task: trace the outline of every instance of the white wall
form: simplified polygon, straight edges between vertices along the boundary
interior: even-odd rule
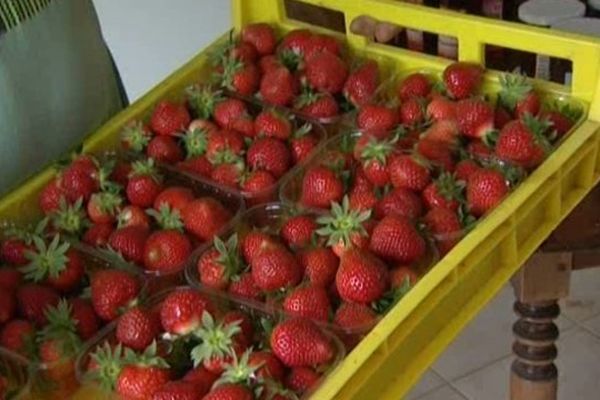
[[[94,0],[105,40],[110,48],[121,74],[126,90],[131,101],[142,95],[201,50],[205,46],[230,28],[230,1],[226,0]]]

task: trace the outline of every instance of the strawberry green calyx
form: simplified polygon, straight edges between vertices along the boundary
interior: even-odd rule
[[[204,361],[208,361],[216,357],[232,356],[233,352],[233,337],[237,334],[241,332],[240,321],[236,321],[225,325],[221,323],[217,325],[210,313],[204,311],[202,317],[202,326],[194,331],[193,335],[202,340],[201,343],[196,346],[192,349],[190,354],[195,367],[199,365]]]
[[[190,158],[203,155],[205,154],[208,142],[208,132],[204,129],[200,129],[196,129],[188,130],[183,136],[183,141],[186,152],[187,157]]]
[[[120,192],[122,188],[119,184],[115,182],[110,180],[112,174],[114,170],[116,163],[114,159],[111,159],[106,161],[99,167],[98,172],[98,179],[100,188],[102,191],[114,193],[115,194]]]
[[[210,54],[209,58],[213,66],[217,66],[221,64],[225,61],[236,44],[234,37],[234,33],[232,29],[229,33],[229,37],[227,41],[218,47],[216,48],[214,52]]]
[[[132,364],[144,367],[156,367],[165,369],[169,368],[169,364],[161,357],[157,355],[157,343],[155,339],[144,351],[143,353],[139,354],[128,348],[125,348],[124,358],[123,358],[126,364]]]
[[[176,209],[172,209],[168,204],[162,204],[157,212],[155,209],[149,209],[145,212],[155,219],[161,228],[165,230],[175,230],[183,232],[184,225],[179,211]]]
[[[77,328],[75,323],[72,318],[72,308],[66,299],[61,299],[57,306],[48,308],[45,313],[48,323],[38,334],[38,342],[53,341],[59,344],[61,354],[65,357],[71,357],[76,355],[81,350],[83,343],[77,333]]]
[[[379,299],[371,304],[371,308],[378,314],[384,314],[396,304],[412,289],[413,285],[412,285],[409,277],[405,277],[400,286],[391,290],[386,293]]]
[[[36,248],[36,251],[27,251],[25,254],[30,261],[30,263],[20,269],[24,274],[26,279],[36,282],[43,281],[48,277],[57,278],[59,274],[65,270],[68,262],[68,258],[66,254],[70,247],[70,244],[66,242],[61,243],[59,235],[56,235],[48,246],[41,237],[34,237],[33,241]]]
[[[439,194],[447,200],[456,200],[462,203],[465,201],[464,196],[464,190],[467,184],[463,181],[457,180],[453,173],[444,172],[436,179],[435,184],[438,190]]]
[[[214,241],[214,247],[219,253],[219,257],[217,258],[217,262],[224,267],[224,276],[227,280],[236,275],[240,272],[243,266],[238,247],[238,238],[237,234],[232,234],[225,244],[218,236],[215,236]]]
[[[527,113],[522,117],[522,121],[525,125],[530,131],[533,135],[536,143],[543,148],[546,153],[550,152],[552,147],[546,135],[552,125],[547,119],[539,119],[535,117],[528,113]]]
[[[92,195],[91,199],[98,204],[100,211],[107,214],[111,215],[115,215],[119,209],[121,205],[123,200],[121,196],[115,192],[109,191],[102,191],[104,192],[99,192]]]
[[[33,243],[34,236],[44,237],[46,228],[49,222],[49,218],[45,217],[33,228],[30,226],[26,228],[21,227],[13,225],[10,225],[5,228],[4,227],[3,236],[7,238],[12,238],[22,240],[25,244],[29,245]]]
[[[294,72],[299,69],[300,64],[301,64],[303,60],[303,56],[291,50],[286,49],[279,54],[278,58],[281,63],[288,69],[292,72]]]
[[[128,149],[136,153],[142,153],[145,149],[149,143],[151,139],[151,134],[144,126],[141,121],[133,121],[125,127],[121,133],[121,139],[126,145]]]
[[[83,208],[83,199],[81,198],[77,200],[74,204],[68,204],[64,197],[61,197],[59,204],[59,209],[50,215],[52,226],[56,229],[66,234],[77,236],[83,232],[90,224],[85,211]]]
[[[232,58],[229,58],[224,61],[223,66],[223,71],[221,75],[220,74],[221,82],[220,81],[221,87],[233,91],[237,90],[236,89],[234,83],[234,78],[236,74],[245,68],[245,64],[243,61]]]
[[[327,237],[327,246],[333,246],[341,242],[346,247],[352,246],[352,239],[354,235],[366,236],[367,232],[362,224],[369,219],[371,215],[371,210],[363,211],[362,212],[350,209],[348,196],[344,196],[342,204],[336,203],[332,203],[329,215],[322,216],[317,218],[317,223],[322,226],[315,232],[319,235]]]
[[[186,88],[187,100],[190,107],[198,118],[207,119],[212,117],[215,105],[223,99],[222,92],[220,91],[215,91],[210,85],[206,85],[195,84]]]
[[[308,123],[305,123],[293,132],[292,137],[296,139],[299,139],[306,136],[312,132],[313,128],[312,124]]]
[[[468,206],[465,204],[460,204],[458,211],[458,217],[461,225],[465,233],[470,231],[474,228],[477,221],[476,217],[469,213]]]
[[[296,108],[302,108],[310,105],[318,101],[324,95],[311,89],[308,85],[303,85],[301,94],[296,98],[295,104],[294,104]]]
[[[149,176],[157,182],[161,182],[162,178],[157,169],[154,158],[149,158],[145,160],[134,161],[132,165],[132,169],[130,177],[143,176]]]
[[[369,163],[375,161],[377,161],[382,164],[385,164],[388,156],[394,151],[394,144],[397,140],[393,138],[389,140],[378,140],[375,138],[370,138],[368,142],[363,149],[361,153],[361,159]]]
[[[251,349],[246,350],[239,359],[235,353],[232,354],[232,362],[227,364],[223,373],[215,382],[216,386],[227,383],[238,383],[245,384],[250,386],[257,381],[256,371],[262,367],[263,363],[252,366],[249,363],[249,358],[252,353],[252,347]]]
[[[235,164],[237,168],[241,171],[245,170],[245,163],[243,158],[237,155],[228,149],[224,149],[216,152],[209,160],[213,165],[230,164]]]
[[[499,102],[510,111],[514,111],[518,102],[524,99],[533,89],[532,85],[525,76],[514,74],[505,74],[500,77],[500,83],[502,87],[498,95]]]
[[[262,398],[262,392],[266,393],[266,400],[281,399],[281,398],[289,400],[299,400],[299,396],[295,392],[290,389],[286,388],[281,382],[276,381],[272,379],[265,379],[262,385],[258,386],[255,392],[256,398]]]
[[[580,107],[564,102],[558,101],[554,101],[547,105],[548,111],[554,111],[559,113],[568,119],[575,124],[581,117],[584,111]]]
[[[123,346],[119,343],[113,348],[109,342],[105,341],[103,345],[98,347],[95,352],[90,355],[91,362],[95,363],[95,367],[89,370],[85,375],[84,380],[99,384],[105,391],[112,392],[115,388],[116,382],[124,364],[124,359]]]

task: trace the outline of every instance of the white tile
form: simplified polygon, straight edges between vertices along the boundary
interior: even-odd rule
[[[584,321],[596,315],[600,314],[600,268],[590,268],[592,269],[579,270],[572,273],[571,278],[570,296],[561,302],[562,311],[566,317],[579,322]]]
[[[581,328],[576,328],[565,334],[558,344],[559,355],[556,363],[559,371],[558,399],[580,400],[598,399],[600,391],[600,339],[593,336]]]
[[[449,386],[445,386],[438,389],[421,397],[418,398],[418,400],[466,400],[466,398],[458,392]]]
[[[418,397],[430,392],[446,384],[434,371],[429,371],[424,374],[419,382],[412,389],[410,393],[406,396],[405,400],[416,400]]]
[[[513,360],[513,356],[509,356],[469,375],[452,383],[470,400],[505,400],[509,398],[509,385],[510,367]]]
[[[440,376],[449,381],[455,380],[510,354],[513,339],[512,326],[516,319],[513,309],[514,295],[512,288],[507,284],[500,292],[480,314],[474,319],[440,357],[433,368]]]
[[[588,329],[598,336],[600,336],[600,314],[584,322],[583,325]]]

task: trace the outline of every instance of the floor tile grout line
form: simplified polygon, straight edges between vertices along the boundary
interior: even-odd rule
[[[576,325],[590,335],[599,340],[600,340],[600,333],[599,333],[585,325],[585,321],[578,322],[580,321],[575,321]]]
[[[432,368],[432,370],[442,378],[445,382],[450,383],[462,379],[494,364],[497,362],[513,356],[512,350],[509,349],[507,353],[499,357],[487,362],[481,366],[469,371],[462,374],[456,377],[451,379],[452,380],[447,379],[437,371]]]
[[[434,391],[446,386],[450,385],[450,382],[448,381],[438,373],[431,368],[427,371],[431,374],[434,375],[443,382],[439,385],[433,387],[425,391],[416,398],[412,400],[418,400]],[[414,388],[416,385],[412,387]]]
[[[472,400],[472,398],[457,387],[454,383],[450,382],[449,384],[451,388],[461,395],[465,400]]]

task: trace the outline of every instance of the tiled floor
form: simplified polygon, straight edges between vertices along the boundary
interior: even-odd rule
[[[511,288],[508,284],[497,296],[462,333],[422,378],[405,400],[509,400],[508,388],[509,372],[512,361],[511,350],[512,338],[511,327],[516,318],[512,311],[514,296]],[[561,336],[558,342],[559,357],[556,363],[559,370],[559,387],[558,400],[591,400],[600,398],[600,268],[574,272],[571,279],[571,296],[561,303],[562,314],[558,321]]]

